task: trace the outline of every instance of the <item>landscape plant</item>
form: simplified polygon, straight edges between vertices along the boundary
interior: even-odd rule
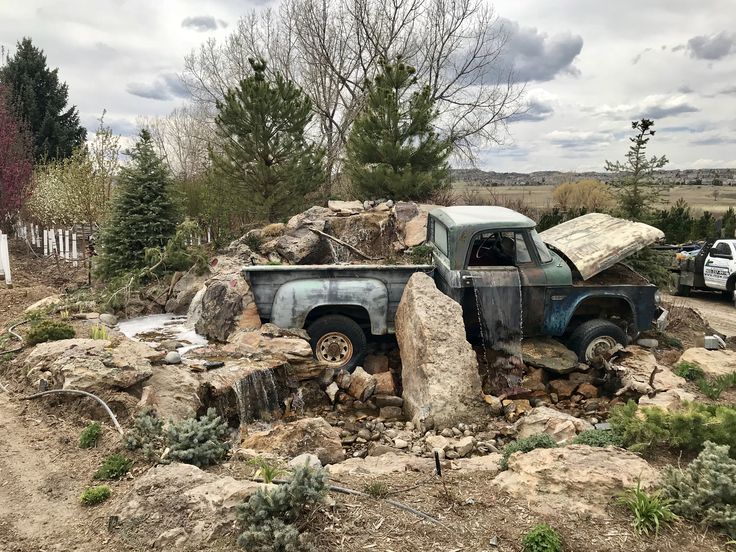
[[[274,480],[288,473],[288,471],[275,461],[272,461],[260,456],[256,456],[248,461],[250,465],[256,468],[256,475],[262,479],[267,484],[273,483]]]
[[[736,434],[733,430],[736,425],[736,407],[728,405],[712,405],[695,402],[686,403],[681,410],[671,412],[655,407],[640,407],[632,400],[625,405],[616,406],[611,412],[609,420],[613,431],[620,436],[625,446],[635,452],[647,453],[660,448],[699,452],[707,441],[730,447],[731,455],[736,455]]]
[[[324,152],[312,143],[306,131],[312,117],[312,100],[296,84],[278,73],[271,75],[266,72],[266,62],[250,58],[249,63],[253,73],[228,91],[222,100],[217,102],[216,130],[218,140],[210,151],[215,177],[225,181],[246,200],[239,206],[248,213],[253,222],[280,222],[302,210],[309,197],[316,199],[316,193],[326,180],[323,164]]]
[[[90,338],[97,340],[107,340],[109,336],[107,328],[105,326],[98,323],[90,328]]]
[[[387,484],[381,481],[370,481],[364,485],[363,492],[374,498],[383,498],[389,494],[389,488]]]
[[[90,448],[95,446],[99,440],[102,434],[102,425],[98,422],[91,422],[81,433],[79,443],[80,448]]]
[[[730,457],[728,446],[715,444],[709,441],[704,444],[702,452],[684,469],[669,466],[665,471],[663,492],[672,502],[672,510],[684,518],[724,531],[731,539],[736,538],[736,460]]]
[[[680,361],[673,369],[673,373],[689,381],[696,381],[705,378],[705,373],[701,367],[694,363],[686,361]]]
[[[649,215],[653,206],[659,201],[663,188],[653,177],[656,170],[665,166],[668,162],[666,156],[655,156],[647,157],[647,147],[650,140],[655,134],[654,121],[645,118],[630,123],[635,135],[629,138],[631,144],[624,161],[605,161],[605,171],[616,173],[617,178],[613,183],[617,197],[618,207],[622,216],[635,220],[642,220]]]
[[[179,218],[170,190],[171,178],[165,165],[154,151],[150,133],[143,128],[135,145],[129,152],[130,163],[120,171],[118,182],[118,192],[115,194],[110,215],[102,229],[96,272],[106,280],[144,267],[146,263],[146,250],[164,248],[175,233]]]
[[[86,489],[85,490],[80,497],[80,502],[86,506],[90,506],[98,504],[108,499],[111,495],[111,490],[109,486],[105,485],[98,486],[93,486]]]
[[[508,461],[511,455],[516,452],[521,452],[526,453],[538,448],[555,448],[558,446],[555,440],[548,433],[541,433],[525,438],[516,440],[510,443],[504,448],[502,458],[499,465],[502,471],[508,469]]]
[[[661,491],[648,492],[641,488],[641,482],[637,481],[636,487],[626,489],[617,502],[625,507],[635,516],[632,523],[636,533],[648,535],[653,532],[657,536],[662,525],[675,521],[677,517],[671,510],[671,501],[663,497]]]
[[[25,340],[28,345],[34,345],[39,343],[67,339],[75,338],[75,330],[69,323],[58,321],[51,319],[43,319],[37,323],[32,325],[28,333],[25,337]]]
[[[119,479],[129,472],[133,462],[122,455],[117,453],[111,455],[105,459],[94,475],[94,479],[103,480],[108,480]]]
[[[155,461],[159,459],[165,447],[165,438],[163,429],[164,423],[153,410],[145,410],[138,414],[134,420],[132,428],[127,432],[126,443],[126,447],[130,450],[135,450],[140,449],[147,461]]]
[[[563,547],[562,540],[558,532],[546,523],[541,523],[534,526],[523,538],[522,543],[524,552],[563,552]]]
[[[623,441],[620,435],[613,431],[607,430],[594,430],[586,430],[580,433],[573,439],[572,444],[576,444],[587,445],[593,447],[598,447],[615,446],[619,447],[623,446]]]
[[[238,539],[239,545],[249,552],[305,552],[314,550],[305,531],[305,518],[326,497],[329,476],[326,470],[305,465],[296,468],[289,482],[271,489],[260,489],[238,508],[237,516],[243,525],[243,530]]]
[[[427,200],[437,191],[450,187],[448,159],[453,147],[451,141],[440,137],[434,124],[439,115],[429,85],[417,84],[416,70],[399,56],[393,62],[382,60],[378,74],[365,82],[365,100],[363,108],[354,121],[347,142],[345,167],[359,197],[368,199],[387,198],[395,200]]]
[[[17,216],[30,194],[33,166],[32,138],[26,127],[11,104],[9,93],[6,87],[0,84],[0,152],[4,152],[0,156],[0,223],[5,230],[9,231],[8,224]]]
[[[224,440],[229,435],[229,428],[227,424],[216,412],[215,408],[210,408],[205,415],[199,418],[187,418],[177,423],[170,424],[164,432],[169,453],[168,457],[175,461],[192,464],[198,467],[205,467],[218,462],[225,457],[230,447],[230,443]]]

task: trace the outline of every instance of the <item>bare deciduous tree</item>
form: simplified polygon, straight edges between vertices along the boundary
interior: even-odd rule
[[[312,99],[316,115],[314,132],[327,152],[327,162],[332,174],[337,174],[349,128],[363,101],[363,82],[375,74],[380,59],[391,59],[399,55],[416,68],[418,82],[428,84],[440,113],[438,130],[452,139],[456,155],[472,159],[474,148],[496,142],[502,137],[506,120],[521,109],[521,98],[524,87],[513,82],[512,68],[505,65],[502,55],[507,39],[506,31],[486,0],[284,0],[277,8],[254,12],[242,18],[232,34],[222,44],[210,39],[186,58],[183,79],[196,103],[210,112],[227,90],[249,74],[249,56],[268,60],[270,70],[279,72],[298,83]]]

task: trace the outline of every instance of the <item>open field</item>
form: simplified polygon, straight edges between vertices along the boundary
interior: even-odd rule
[[[713,186],[703,185],[701,186],[673,186],[662,195],[662,207],[666,207],[676,202],[680,198],[684,198],[695,213],[708,210],[714,213],[722,213],[732,206],[736,207],[736,187]],[[524,200],[530,207],[546,208],[555,206],[552,194],[555,186],[551,185],[525,186],[508,186],[486,187],[470,186],[464,182],[455,182],[454,187],[461,196],[463,191],[469,188],[479,191],[481,197],[490,200],[494,198],[506,201]]]

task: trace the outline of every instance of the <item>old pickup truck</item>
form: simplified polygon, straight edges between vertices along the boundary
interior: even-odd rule
[[[341,265],[251,266],[243,270],[250,282],[261,318],[284,328],[306,328],[317,360],[333,366],[351,369],[359,365],[366,350],[368,337],[393,333],[395,314],[407,280],[418,270],[433,276],[438,289],[462,305],[468,337],[496,349],[513,350],[524,336],[552,336],[565,342],[583,361],[618,343],[625,344],[661,316],[657,288],[618,261],[662,237],[658,229],[596,213],[574,219],[539,234],[534,221],[521,214],[503,207],[466,207],[440,207],[428,213],[426,242],[431,248],[431,265]]]

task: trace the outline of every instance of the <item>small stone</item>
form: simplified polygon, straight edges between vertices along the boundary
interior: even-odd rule
[[[352,434],[348,436],[341,439],[341,444],[349,446],[355,443],[357,439],[357,435]]]
[[[294,469],[300,467],[307,465],[311,467],[317,468],[321,468],[322,465],[319,459],[316,455],[309,453],[304,453],[295,457],[288,462],[288,466]]]
[[[450,443],[448,439],[440,435],[434,435],[426,437],[425,441],[427,445],[430,450],[439,449],[445,450],[450,447]]]
[[[454,436],[458,436],[462,435],[462,431],[458,428],[457,427],[453,427],[452,430],[452,432]]]
[[[578,387],[576,392],[578,393],[587,399],[594,398],[598,397],[599,392],[598,388],[591,384],[587,383],[583,383]]]
[[[373,395],[377,384],[376,379],[373,375],[367,373],[362,367],[358,367],[352,374],[348,388],[348,393],[355,398],[364,402]]]
[[[336,377],[336,381],[340,389],[346,390],[350,387],[352,376],[347,370],[341,369],[338,373]]]
[[[460,457],[466,456],[472,452],[475,442],[475,440],[471,437],[464,437],[455,442],[454,448]]]
[[[560,399],[570,398],[573,394],[576,388],[576,384],[566,379],[556,379],[558,380],[553,380],[548,383],[548,387],[552,393],[555,393],[558,397]]]
[[[464,429],[463,435],[467,437],[468,436],[472,436],[473,434],[471,430],[467,429],[465,431]]]
[[[105,313],[99,315],[100,322],[105,325],[111,327],[117,325],[118,321],[117,317],[111,314]]]
[[[205,361],[203,365],[205,369],[205,370],[209,370],[222,367],[225,363],[222,361]]]
[[[490,407],[490,410],[493,415],[497,416],[503,413],[503,407],[502,403],[500,399],[492,395],[484,395],[483,398],[484,402]]]
[[[408,448],[409,444],[406,440],[398,438],[394,440],[394,446],[398,449],[403,449]]]
[[[355,442],[360,444],[364,444],[368,442],[368,440],[362,437],[357,437],[355,441]]]
[[[460,454],[456,451],[451,449],[444,452],[447,459],[456,459],[460,457]]]
[[[181,356],[178,352],[174,351],[171,351],[166,354],[164,361],[165,363],[171,365],[180,364],[181,362]]]
[[[363,439],[368,440],[371,438],[371,433],[369,429],[363,428],[358,431],[358,437]]]
[[[659,345],[658,340],[654,339],[644,338],[637,340],[637,345],[650,349],[656,348]]]
[[[414,431],[415,427],[413,423],[414,422],[408,421],[405,424],[405,429],[408,431]]]
[[[176,340],[170,339],[171,340],[166,340],[162,341],[159,345],[159,348],[168,351],[176,351],[180,345]]]
[[[336,382],[332,382],[326,389],[325,391],[327,394],[331,402],[334,403],[337,397],[337,395],[340,390],[338,385]]]
[[[454,433],[452,429],[450,428],[446,428],[442,430],[441,435],[444,437],[449,438],[453,437]]]
[[[321,387],[327,387],[332,384],[335,377],[335,369],[331,367],[326,367],[320,375],[319,379],[319,383]]]
[[[387,420],[395,419],[399,419],[403,417],[403,412],[400,407],[392,406],[385,406],[380,409],[379,414],[380,417]]]
[[[403,405],[403,398],[396,396],[392,395],[388,395],[376,394],[373,398],[377,407],[381,408],[386,407],[397,407],[401,408]]]
[[[372,445],[371,445],[368,451],[368,456],[380,456],[384,454],[391,453],[396,453],[396,448],[383,444],[377,443]]]

